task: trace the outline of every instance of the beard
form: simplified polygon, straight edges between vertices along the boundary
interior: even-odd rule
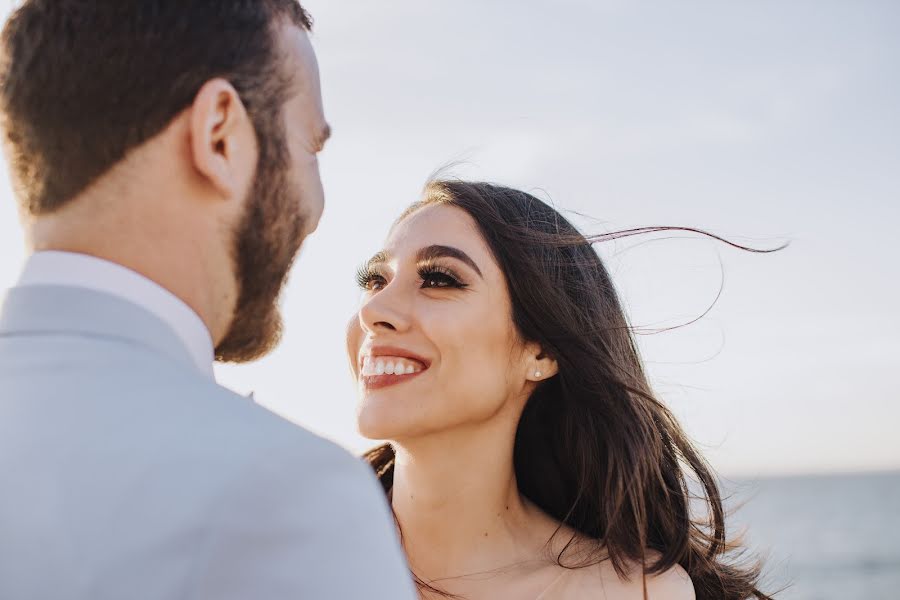
[[[303,242],[306,220],[302,212],[300,198],[292,197],[288,166],[288,153],[283,131],[260,135],[260,154],[255,178],[249,193],[246,211],[236,230],[233,257],[239,290],[238,299],[230,328],[215,350],[217,361],[240,363],[253,361],[271,352],[280,342],[282,331],[282,319],[279,307],[279,299],[294,260]]]

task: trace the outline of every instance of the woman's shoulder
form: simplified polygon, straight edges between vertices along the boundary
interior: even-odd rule
[[[663,572],[647,577],[647,595],[650,600],[655,598],[671,600],[695,600],[695,592],[692,580],[684,568],[677,564]]]
[[[628,561],[625,565],[625,577],[621,576],[614,567],[607,548],[603,542],[587,537],[564,525],[554,521],[557,531],[551,539],[549,548],[552,558],[561,560],[560,573],[543,595],[539,596],[539,600],[644,600],[644,583],[646,582],[647,600],[696,600],[693,582],[684,568],[677,564],[660,573],[647,574],[644,578],[644,565],[639,561]],[[661,558],[661,554],[649,548],[646,552],[645,565],[652,565]]]
[[[639,563],[628,565],[627,577],[621,577],[613,567],[611,562],[607,559],[593,565],[567,570],[541,598],[558,600],[644,600],[644,581],[646,581],[647,600],[695,600],[695,594],[692,582],[686,571],[681,566],[676,565],[661,573],[651,574],[642,577],[642,569]],[[650,555],[647,560],[651,562],[657,557]]]

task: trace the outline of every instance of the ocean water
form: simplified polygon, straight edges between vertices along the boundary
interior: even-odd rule
[[[733,532],[744,526],[747,543],[766,557],[764,592],[790,586],[774,597],[781,600],[900,600],[900,472],[894,473],[838,476],[815,476],[763,479],[752,481],[724,482],[724,486],[731,495],[729,503],[736,511],[732,516]]]

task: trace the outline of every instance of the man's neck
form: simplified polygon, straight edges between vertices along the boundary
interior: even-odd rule
[[[154,223],[154,217],[124,216],[118,219],[114,213],[94,218],[98,211],[86,211],[85,215],[78,214],[80,202],[49,215],[40,217],[29,224],[28,232],[34,252],[57,251],[90,256],[119,265],[152,281],[177,297],[201,318],[215,344],[224,336],[231,320],[237,293],[232,270],[226,264],[230,258],[222,258],[219,254],[231,256],[223,249],[218,253],[204,246],[203,235],[189,236],[172,227],[172,215],[158,215]],[[190,230],[191,222],[183,223],[181,228]]]

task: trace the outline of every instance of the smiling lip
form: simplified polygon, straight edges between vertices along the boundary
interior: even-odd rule
[[[366,390],[375,390],[387,387],[409,381],[425,372],[426,371],[420,371],[412,374],[394,375],[383,374],[385,375],[361,376],[359,380]]]
[[[431,362],[426,358],[399,347],[375,346],[360,353],[358,362],[359,376],[359,382],[368,390],[379,389],[409,381],[425,372],[430,366]],[[362,375],[365,359],[372,361],[380,357],[391,357],[403,359],[409,363],[417,363],[416,372],[374,374]]]

